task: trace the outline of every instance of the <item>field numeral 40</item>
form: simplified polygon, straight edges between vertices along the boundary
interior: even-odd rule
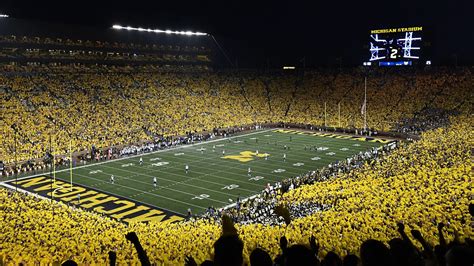
[[[221,189],[223,189],[232,190],[239,187],[239,185],[233,184],[226,186]]]
[[[211,197],[207,194],[201,194],[199,195],[198,195],[192,198],[192,199],[196,199],[200,200],[205,199]]]

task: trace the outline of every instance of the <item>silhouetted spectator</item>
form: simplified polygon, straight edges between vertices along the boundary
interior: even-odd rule
[[[329,251],[321,262],[321,266],[342,266],[342,261],[339,256],[335,253],[331,251],[330,253]]]
[[[138,254],[141,264],[146,266],[151,265],[151,264],[146,253],[142,247],[137,236],[135,232],[131,232],[126,234],[126,239],[133,243]]]
[[[343,260],[343,266],[357,266],[359,262],[359,258],[356,255],[350,254],[346,256],[345,256]]]
[[[64,262],[60,265],[65,266],[75,266],[79,265],[74,261],[72,260],[68,260]]]
[[[269,254],[265,251],[259,248],[257,248],[253,250],[250,256],[250,265],[253,266],[272,266],[273,264],[273,262]]]
[[[289,266],[311,266],[318,265],[318,262],[316,258],[312,253],[310,249],[303,245],[293,245],[286,250],[284,257],[284,264],[282,265]]]
[[[233,266],[231,265],[239,266],[243,264],[243,242],[239,239],[238,235],[222,235],[214,244],[214,265],[219,265],[225,266],[223,265]]]
[[[446,262],[446,266],[470,266],[474,265],[474,254],[473,247],[463,246],[459,245],[453,247],[449,250],[448,251],[445,256]]]
[[[390,251],[382,242],[375,240],[371,239],[365,241],[361,246],[360,251],[361,261],[363,266],[379,266],[384,265],[389,266],[394,264],[390,255]]]

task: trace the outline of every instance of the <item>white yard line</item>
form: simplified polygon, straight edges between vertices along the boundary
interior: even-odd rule
[[[232,179],[227,178],[223,178],[221,179],[226,179],[235,182],[245,183],[257,186],[259,185],[254,183],[249,182]],[[108,166],[102,166],[104,167],[113,168],[111,169],[123,171],[131,173],[135,173],[134,171],[130,171],[125,169],[119,169],[114,167]],[[221,185],[226,186],[226,184],[219,183],[211,181],[205,180],[201,180],[201,181],[217,185]],[[190,178],[193,179],[198,179],[202,177],[208,176],[212,176],[214,174],[208,173],[209,174],[203,173],[199,176],[195,178]],[[181,177],[187,177],[182,175],[174,173],[168,173],[164,172],[169,175],[173,175]],[[156,176],[142,173],[139,175],[146,176],[152,178]],[[256,193],[255,192],[254,190],[249,190],[241,188],[237,189],[245,190],[252,193]],[[160,179],[173,182],[172,180],[166,179],[162,177],[157,177],[157,179]],[[185,185],[194,187],[199,188],[203,188],[201,187],[200,187],[188,184],[183,184]],[[187,180],[180,181],[175,184],[181,183],[187,181],[191,180],[189,179],[185,179]],[[145,182],[133,180],[132,181],[136,182],[140,182],[146,184],[150,184]],[[200,174],[202,173],[200,172],[194,172]],[[123,177],[127,180],[129,178]],[[116,175],[114,175],[120,177],[122,176]]]
[[[197,196],[193,194],[170,188],[172,186],[181,184],[225,195],[231,195],[234,193],[226,193],[207,188],[191,185],[185,183],[193,180],[200,179],[206,176],[211,176],[236,182],[237,183],[243,183],[256,186],[260,185],[242,180],[230,179],[215,175],[217,172],[211,173],[205,173],[193,171],[194,173],[203,174],[195,178],[191,178],[149,191],[145,191],[117,184],[116,185],[140,192],[135,195],[146,194],[158,197],[203,209],[207,209],[206,208],[186,202],[151,193],[150,192],[155,190],[166,189],[188,195]],[[141,156],[147,156],[163,152],[171,152],[175,150],[195,147],[196,146],[238,138],[249,136],[275,130],[276,129],[268,129],[226,138],[222,138],[193,144],[182,145],[168,149],[160,150],[148,153],[144,153],[96,163],[74,167],[73,169],[77,169],[91,167],[133,158]],[[145,182],[130,179],[131,177],[143,175],[144,176],[154,177],[153,175],[149,175],[150,172],[162,172],[186,178],[186,176],[174,173],[167,173],[158,169],[138,173],[127,170],[105,165],[105,167],[132,173],[136,174],[134,175],[127,177],[115,175],[118,177],[140,183],[149,184]],[[256,197],[260,192],[241,188],[236,188],[256,194],[242,200],[247,200]],[[103,180],[76,173],[74,174],[77,175],[94,180],[101,181],[99,184],[109,183]],[[4,182],[13,182],[16,179],[11,179],[0,183],[0,185],[11,188],[16,188]],[[171,211],[164,208],[141,202],[134,199],[129,199],[138,202],[175,213],[180,213],[175,211]],[[48,174],[48,172],[23,177],[18,179],[19,180]],[[218,171],[219,172],[223,172],[229,169],[238,169],[242,168],[237,166],[235,167],[228,167],[224,170]],[[316,144],[319,145],[330,142],[334,139],[328,139]],[[295,139],[295,142],[312,144],[315,142],[309,142]],[[226,185],[206,180],[201,180],[201,181],[213,184],[222,185]],[[271,170],[273,169],[261,166],[253,166],[255,168]],[[185,155],[195,158],[199,158],[199,156],[193,156],[194,151]],[[285,168],[300,169],[289,165],[285,165]],[[64,169],[62,170],[56,171],[56,173],[68,171],[71,169]],[[254,174],[268,175],[268,173],[254,172]],[[123,196],[108,192],[106,192],[119,197],[128,198]],[[221,203],[227,203],[218,200],[208,199],[209,200]],[[158,179],[164,180],[172,182],[172,180],[158,177]],[[235,203],[222,207],[227,208],[234,206]],[[218,165],[218,163],[211,163],[210,165]],[[33,194],[33,193],[23,190],[22,191]],[[273,176],[277,174],[269,174]],[[229,149],[230,150],[238,150],[236,149]],[[207,160],[207,158],[201,161]]]
[[[78,169],[85,168],[128,159],[146,155],[150,155],[184,148],[193,147],[210,143],[223,141],[231,139],[253,135],[275,130],[276,129],[267,129],[253,132],[246,134],[239,135],[226,138],[221,138],[213,140],[192,144],[182,145],[169,149],[165,149],[152,152],[139,154],[101,162],[73,167],[73,170]],[[125,186],[119,185],[119,186],[131,189],[137,191],[141,194],[149,194],[158,197],[188,205],[201,209],[206,209],[206,208],[187,202],[183,202],[178,200],[136,189]],[[7,187],[15,189],[15,187],[8,184],[5,182],[14,182],[30,178],[39,176],[48,175],[49,171],[37,174],[31,175],[16,179],[12,179],[5,181],[0,182],[1,186]],[[156,207],[156,208],[165,210],[176,213],[176,211],[171,211],[164,208],[155,206],[151,204],[147,204],[133,199],[129,199],[140,203]],[[126,197],[109,192],[106,193],[120,197],[125,198],[128,198]],[[62,170],[56,171],[56,173],[70,171],[70,169],[64,169]],[[103,180],[98,179],[87,176],[83,176],[85,177],[102,182]],[[36,195],[33,193],[25,190],[21,190],[24,192],[29,194]],[[255,191],[247,190],[250,192],[255,193]],[[75,173],[77,175],[81,174]],[[242,190],[246,190],[241,188],[240,188]],[[224,202],[218,201],[222,203]]]
[[[121,179],[128,180],[134,182],[145,184],[150,186],[151,188],[152,184],[152,182],[148,183],[141,181],[131,179],[123,176],[115,175],[113,176],[120,177],[120,179],[117,178],[113,185],[118,185],[117,182]],[[174,189],[170,188],[165,188],[168,190],[170,190],[179,193],[192,196],[196,196],[197,195],[193,194],[187,192]],[[85,175],[77,174],[77,175],[82,177],[91,179],[96,180],[101,180],[101,179],[90,177]],[[133,190],[140,191],[138,194],[143,194],[147,193],[146,191],[139,189],[135,189]],[[208,198],[208,200],[214,201],[220,203],[227,203],[217,200]],[[201,187],[194,186],[194,187],[202,189]],[[159,189],[153,189],[153,191],[157,190]],[[109,183],[110,185],[110,181],[105,183]],[[148,194],[150,194],[149,192],[148,190]],[[151,194],[154,195],[156,194]]]
[[[157,197],[162,198],[180,203],[182,204],[189,205],[203,209],[207,209],[201,206],[195,205],[191,203],[185,202],[179,200],[156,194],[155,194],[145,191],[138,189],[133,188],[131,187],[118,184],[114,184],[114,186],[124,187],[125,188],[131,190],[137,191],[138,193],[151,195]],[[102,180],[96,178],[80,175],[81,176],[88,178],[93,180],[102,181]],[[147,205],[155,206],[156,208],[161,209],[158,206],[147,203]],[[103,190],[102,190],[109,194],[114,194],[107,191]],[[79,184],[79,186],[84,186],[81,184]],[[117,196],[122,197],[124,196],[119,196],[119,195]],[[83,187],[87,187],[89,186],[85,186]],[[90,189],[94,189],[96,188],[92,188]]]
[[[139,176],[141,175],[151,177],[157,177],[157,179],[162,180],[173,182],[177,184],[187,181],[191,180],[198,179],[205,176],[211,176],[216,177],[219,179],[223,179],[232,181],[236,180],[214,175],[220,172],[225,172],[229,169],[236,169],[240,167],[228,167],[224,170],[216,171],[212,173],[206,173],[190,170],[190,172],[196,173],[201,175],[194,178],[189,178],[185,175],[178,174],[165,171],[167,169],[176,169],[171,163],[167,166],[150,168],[152,170],[146,171],[142,171],[144,170],[137,166],[132,166],[129,168],[135,168],[140,171],[132,171],[122,168],[115,167],[112,161],[109,161],[111,166],[107,165],[101,167],[110,168],[119,171],[123,171],[133,173],[140,173],[127,177],[130,178],[135,176]],[[159,177],[155,175],[148,175],[151,173],[157,173],[163,173],[167,175],[172,175],[185,178],[187,180],[177,182],[174,180],[168,179],[163,177]],[[206,158],[192,161],[193,164],[204,161],[208,160],[212,160],[215,158],[208,157]],[[239,182],[249,185],[260,186],[252,182],[248,182],[241,180]],[[209,166],[219,165],[218,161],[217,163],[205,164]],[[148,163],[143,164],[148,167],[152,165]],[[219,184],[225,186],[226,184],[219,183],[213,182],[215,184]],[[197,156],[192,156],[188,154],[185,156],[195,157]],[[206,182],[210,182],[212,181],[202,180]],[[195,167],[199,169],[204,167]],[[105,171],[101,173],[106,173]]]
[[[272,178],[267,178],[274,182],[279,182],[281,178],[278,178],[280,175],[271,172],[276,169],[266,167],[259,165],[253,165],[252,167],[255,169],[265,169],[271,171],[267,172],[254,171],[253,173],[257,175],[272,176],[277,177],[276,180]],[[192,172],[200,174],[203,176],[211,176],[232,181],[233,179],[224,178],[215,174],[220,172],[224,172],[228,169],[240,169],[242,168],[240,164],[236,163],[239,166],[232,167],[228,167],[223,170],[211,173],[206,173],[195,171]],[[169,165],[160,168],[156,168],[150,171],[141,171],[142,175],[149,176],[148,173],[157,172],[180,176],[186,178],[186,176],[178,174],[173,173],[169,173],[160,169],[171,169],[176,167]],[[291,169],[295,169],[297,171],[286,171],[292,174],[297,175],[301,174],[301,169],[305,172],[303,168],[295,167],[294,168],[290,162],[290,158],[288,158],[287,162],[281,162],[285,164],[285,168]],[[190,152],[185,154],[186,157],[201,158],[201,156],[193,150]],[[214,158],[209,157],[201,160],[195,160],[191,162],[193,163],[201,162],[209,160],[213,160]],[[329,158],[320,160],[320,162],[326,162],[330,163],[335,160],[331,157],[327,157]],[[296,157],[301,158],[306,161],[309,158],[305,156],[292,156],[291,160]],[[318,145],[329,142],[332,140],[328,139],[318,143]],[[318,154],[321,153],[325,153],[325,151],[321,151],[314,154],[316,155],[323,156],[326,154]],[[218,165],[220,163],[211,163],[205,165],[208,166]],[[240,180],[241,183],[245,183],[251,185],[256,183],[247,182]],[[230,149],[229,147],[229,151],[239,151],[242,149]],[[124,170],[123,169],[107,166],[108,167],[120,170]],[[195,168],[203,169],[206,167],[201,167],[195,166]],[[168,179],[162,178],[158,178],[163,180],[170,181]],[[310,143],[314,144],[314,142],[307,142],[303,141],[303,143]],[[340,145],[334,148],[344,147]],[[196,177],[194,179],[198,179],[201,177]],[[227,162],[232,163],[230,160]],[[175,159],[179,159],[178,157]]]
[[[329,151],[318,151],[313,154],[306,156],[299,155],[291,156],[286,158],[286,162],[284,162],[282,158],[283,158],[281,154],[285,153],[289,154],[290,151],[283,152],[277,150],[281,156],[269,156],[268,158],[272,160],[272,162],[279,162],[286,165],[284,166],[288,169],[293,169],[297,172],[291,172],[299,175],[301,168],[293,166],[289,161],[295,161],[302,160],[307,161],[309,156],[328,156],[325,154]],[[256,169],[262,169],[271,171],[276,170],[262,165],[253,165],[252,167]],[[201,156],[193,155],[195,152],[185,154],[185,156],[190,157],[197,158],[201,158]],[[278,176],[271,173],[263,172],[259,172],[255,171],[255,173],[266,175],[271,174],[269,175]],[[328,161],[328,163],[335,161],[333,157],[329,157],[325,160],[320,161]],[[332,149],[336,148],[340,152],[338,148],[345,147],[341,145],[336,145],[337,147],[333,146]],[[358,151],[350,150],[344,152],[347,153],[350,151],[354,154],[358,153]],[[238,152],[243,150],[242,149],[229,149],[230,152],[234,150]],[[227,169],[239,169],[242,167],[227,167]],[[259,158],[255,161],[263,161],[265,158]],[[197,160],[191,162],[196,162],[208,160],[207,158],[203,160]],[[230,163],[235,163],[231,160],[226,160]],[[216,165],[219,163],[206,164],[209,165]],[[262,150],[262,153],[269,151],[267,150]],[[171,168],[169,165],[165,168]],[[239,164],[235,161],[236,165]],[[234,155],[229,153],[228,155]],[[268,149],[271,150],[276,150],[274,149]],[[201,168],[206,168],[204,167],[198,167]],[[318,143],[319,145],[323,143]]]
[[[318,143],[318,145],[331,142],[336,139],[331,138],[327,138],[327,139],[322,141]],[[243,199],[240,201],[245,201],[253,199],[257,197],[260,193],[258,194],[256,194]],[[232,204],[227,205],[221,208],[222,209],[227,209],[236,206],[236,203],[232,203]],[[307,141],[300,141],[304,143]],[[324,138],[323,136],[319,136],[319,137]],[[320,161],[324,161],[326,160],[322,160]],[[355,155],[356,153],[352,154]],[[330,161],[333,162],[334,160]],[[304,136],[306,136],[305,134]],[[340,140],[339,138],[338,140]],[[312,144],[314,144],[313,142]],[[323,150],[322,152],[324,152]]]
[[[75,169],[85,168],[93,166],[105,164],[110,162],[114,162],[141,156],[154,154],[183,148],[196,146],[203,145],[209,143],[217,142],[240,137],[253,135],[274,130],[276,129],[276,128],[263,130],[241,135],[225,138],[221,138],[213,140],[207,141],[202,142],[194,144],[179,145],[170,149],[166,149],[155,151],[148,153],[143,153],[135,155],[127,156],[116,159],[108,160],[91,164],[73,167],[73,171]],[[21,180],[42,175],[46,175],[50,172],[44,172],[37,174],[28,176],[16,179],[12,179],[5,181],[0,182],[0,185],[2,185],[6,182],[10,182],[13,180]],[[56,173],[70,171],[70,169],[57,170]]]
[[[150,171],[140,171],[143,175],[154,172],[157,172],[185,177],[185,176],[173,173],[166,172],[165,170],[170,169],[175,169],[174,165],[170,164],[159,168],[154,168]],[[230,179],[214,175],[220,172],[225,172],[229,169],[240,169],[242,166],[235,166],[231,167],[227,167],[224,169],[219,171],[215,171],[212,173],[206,173],[195,171],[192,172],[200,174],[203,176],[213,176],[219,179],[233,180],[235,179]],[[205,166],[212,166],[221,164],[215,161],[213,157],[207,157],[200,160],[194,160],[190,162],[194,164],[201,162],[208,161],[214,161],[214,163],[206,163]],[[193,151],[187,153],[182,157],[177,157],[173,160],[178,160],[181,158],[187,157],[198,158],[203,158],[197,153]],[[278,178],[278,174],[258,172],[263,175],[267,175],[274,176]],[[206,167],[193,166],[193,169],[203,169]],[[269,170],[273,170],[275,169],[262,167],[257,165],[256,168],[263,168]],[[230,149],[229,147],[228,151],[242,151],[239,149]],[[245,184],[254,185],[256,183],[247,182]],[[270,179],[274,182],[278,182],[280,180]],[[115,169],[122,170],[124,169],[113,167]],[[145,165],[149,166],[152,164],[147,163]],[[228,160],[229,163],[232,163],[232,160]],[[181,163],[180,161],[176,163]],[[109,165],[105,167],[110,167]],[[131,167],[136,167],[135,165]],[[197,179],[196,177],[192,179]],[[183,165],[185,164],[183,161]],[[216,158],[219,159],[220,157]],[[246,181],[239,181],[242,182]]]

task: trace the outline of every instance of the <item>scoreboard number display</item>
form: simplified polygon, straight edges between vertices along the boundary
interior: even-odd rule
[[[408,27],[406,28],[395,28],[371,30],[369,44],[370,57],[369,62],[377,62],[381,65],[410,65],[419,60],[422,55],[422,39],[423,27]]]

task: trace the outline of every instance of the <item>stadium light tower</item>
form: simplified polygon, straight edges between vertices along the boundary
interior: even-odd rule
[[[112,26],[112,29],[119,30],[135,31],[144,32],[162,33],[189,36],[207,36],[213,39],[217,46],[224,55],[231,66],[234,67],[234,65],[224,50],[220,45],[212,34],[200,32],[184,31],[163,30],[157,29],[153,29],[147,28],[147,29],[140,27],[123,26],[116,24]]]
[[[122,26],[117,24],[112,26],[113,29],[118,30],[136,31],[143,32],[163,33],[168,34],[182,35],[189,36],[210,36],[210,34],[201,32],[183,31],[164,30],[147,28],[147,29],[140,27]]]

